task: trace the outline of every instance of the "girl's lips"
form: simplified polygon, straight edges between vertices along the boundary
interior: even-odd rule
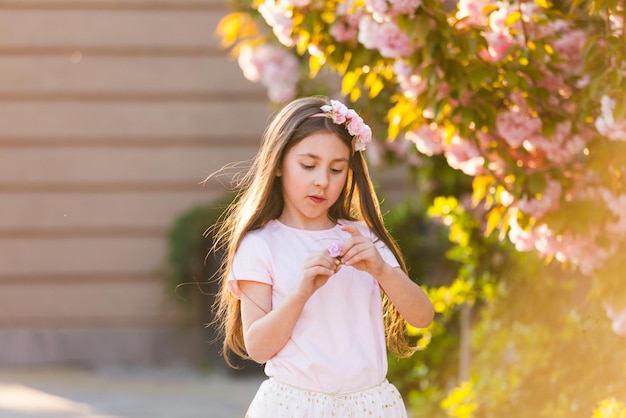
[[[317,204],[322,203],[325,199],[321,197],[315,196],[309,196],[309,199],[315,203]]]

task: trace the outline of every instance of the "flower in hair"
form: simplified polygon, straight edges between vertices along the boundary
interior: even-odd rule
[[[347,107],[342,103],[336,100],[331,100],[329,105],[324,105],[320,107],[323,112],[327,114],[330,119],[336,124],[345,125],[348,133],[354,137],[356,141],[355,146],[355,151],[361,151],[365,149],[367,144],[371,142],[372,138],[372,133],[371,129],[355,111]]]

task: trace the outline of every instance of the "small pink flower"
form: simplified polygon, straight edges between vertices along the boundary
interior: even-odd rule
[[[327,247],[327,250],[330,256],[336,258],[340,256],[342,249],[342,244],[340,241],[336,241],[332,243]]]
[[[611,304],[605,302],[604,306],[607,316],[612,322],[612,329],[615,334],[623,336],[626,336],[626,308],[619,309],[615,309]]]
[[[329,105],[324,105],[319,108],[336,124],[346,125],[345,126],[349,134],[355,138],[355,151],[361,151],[365,149],[367,144],[371,142],[372,138],[372,133],[371,129],[355,111],[349,108],[339,101],[335,100],[331,100]]]

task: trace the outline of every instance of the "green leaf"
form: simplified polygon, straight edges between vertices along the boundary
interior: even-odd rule
[[[545,190],[547,183],[545,174],[540,172],[535,171],[528,176],[527,181],[528,191],[533,195],[541,195]]]
[[[415,40],[418,45],[425,45],[430,31],[430,19],[425,14],[419,14],[415,16],[411,25],[413,28]]]

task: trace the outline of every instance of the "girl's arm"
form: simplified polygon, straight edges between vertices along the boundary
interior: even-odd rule
[[[425,328],[430,325],[434,317],[434,309],[431,302],[421,287],[409,278],[400,267],[392,267],[385,263],[388,267],[382,272],[374,275],[383,290],[405,320],[411,325],[417,328]]]
[[[410,279],[400,267],[395,268],[386,263],[369,237],[363,236],[355,226],[345,226],[341,228],[353,236],[345,243],[342,253],[342,263],[370,273],[378,282],[380,286],[405,320],[411,325],[418,328],[424,328],[430,325],[434,316],[434,309],[431,302],[421,287]]]
[[[276,307],[272,307],[272,287],[264,283],[242,280],[238,281],[241,292],[241,313],[245,344],[249,357],[259,363],[265,363],[281,350],[288,341],[307,301],[315,291],[325,284],[331,275],[335,273],[335,260],[324,251],[312,255],[306,260],[301,274],[301,279],[298,286]]]

